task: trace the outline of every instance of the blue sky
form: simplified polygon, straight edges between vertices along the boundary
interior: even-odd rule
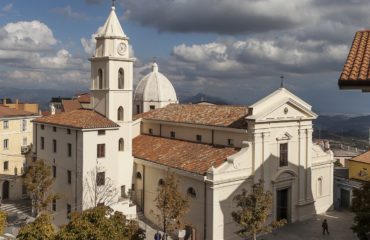
[[[223,98],[233,103],[250,104],[277,88],[280,84],[280,75],[284,74],[286,87],[313,105],[314,110],[320,113],[370,113],[370,94],[357,91],[340,91],[336,83],[346,58],[354,33],[370,25],[369,2],[364,0],[304,0],[296,1],[274,0],[122,0],[117,2],[117,12],[124,30],[129,37],[137,61],[135,65],[135,84],[149,71],[153,57],[157,57],[160,69],[173,83],[179,95],[195,95],[199,92]],[[15,0],[1,0],[0,5],[0,83],[2,87],[80,90],[88,89],[90,73],[88,58],[94,43],[92,36],[104,22],[109,13],[111,1],[107,0],[50,1],[40,0],[27,1]]]

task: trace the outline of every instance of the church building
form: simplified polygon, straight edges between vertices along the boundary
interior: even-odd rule
[[[265,188],[273,194],[273,204],[271,220],[284,218],[291,222],[302,221],[331,208],[333,199],[333,156],[331,151],[312,143],[313,121],[317,116],[310,105],[283,87],[250,106],[215,105],[209,104],[179,104],[175,90],[170,81],[160,72],[157,63],[153,64],[152,71],[138,83],[135,93],[133,93],[133,59],[129,57],[128,40],[112,7],[111,13],[97,37],[96,51],[91,60],[91,83],[92,109],[79,109],[39,118],[34,121],[34,151],[39,159],[43,159],[52,166],[55,183],[52,190],[64,196],[51,205],[57,224],[67,223],[70,211],[80,211],[97,204],[96,198],[92,198],[91,187],[100,193],[115,192],[114,197],[100,200],[131,217],[140,212],[149,220],[156,224],[155,214],[157,210],[154,202],[158,187],[162,184],[167,171],[173,172],[180,181],[179,190],[191,198],[190,209],[186,217],[188,234],[192,234],[193,239],[239,239],[235,233],[237,228],[230,214],[235,208],[234,197],[244,189],[250,190],[253,184],[263,179]],[[112,192],[106,190],[113,186]]]

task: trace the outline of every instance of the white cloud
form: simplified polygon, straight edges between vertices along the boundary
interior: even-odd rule
[[[54,37],[52,31],[44,23],[37,21],[33,21],[29,22],[21,21],[23,22],[9,23],[4,26],[0,28],[0,49],[11,50],[36,51],[48,50],[58,42]]]
[[[59,47],[60,43],[54,36],[52,30],[44,23],[37,21],[32,21],[28,22],[23,22],[9,23],[4,26],[0,27],[0,67],[5,66],[5,70],[0,74],[2,86],[14,87],[49,88],[53,87],[62,89],[66,89],[75,86],[88,86],[89,72],[89,65],[85,59],[75,57],[66,49]]]

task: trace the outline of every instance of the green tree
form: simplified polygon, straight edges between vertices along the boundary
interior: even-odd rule
[[[183,196],[178,190],[178,181],[173,173],[167,172],[166,176],[163,183],[158,190],[158,194],[155,200],[156,206],[159,212],[156,216],[161,225],[163,231],[167,237],[167,233],[176,229],[183,229],[185,224],[183,219],[185,215],[189,209],[189,199],[187,196]]]
[[[266,221],[271,211],[272,205],[272,194],[268,191],[265,193],[262,180],[252,186],[252,191],[249,195],[245,189],[243,189],[241,194],[235,195],[234,200],[236,203],[237,210],[232,212],[232,216],[234,221],[240,226],[240,230],[238,231],[238,235],[243,238],[253,237],[254,240],[256,240],[257,234],[262,233],[267,233],[272,231],[272,229],[282,226],[286,223],[285,219],[278,221],[274,221],[270,224],[266,224]]]
[[[23,226],[20,230],[18,236],[17,234],[17,239],[22,240],[49,240],[54,239],[55,232],[53,227],[51,223],[50,216],[44,213],[43,213],[33,222]]]
[[[7,214],[3,211],[0,211],[0,235],[4,233],[4,229],[7,223],[6,218],[7,218]]]
[[[362,185],[360,189],[354,189],[353,192],[353,196],[351,210],[355,213],[354,222],[351,228],[357,235],[360,240],[367,240],[368,238],[367,236],[370,232],[370,200],[369,202],[370,196],[370,182],[367,182]]]
[[[81,239],[98,240],[141,240],[146,238],[143,232],[138,226],[137,222],[132,220],[127,220],[123,213],[115,212],[110,208],[104,205],[100,205],[96,207],[86,210],[81,213],[73,213],[71,220],[68,224],[61,228],[55,239],[58,240]]]
[[[45,162],[41,160],[37,160],[29,167],[25,176],[24,183],[26,187],[32,201],[32,210],[33,216],[37,216],[38,214],[46,209],[49,203],[50,203],[59,196],[56,194],[49,193],[49,190],[53,183],[54,179],[51,175],[51,167],[45,164]]]

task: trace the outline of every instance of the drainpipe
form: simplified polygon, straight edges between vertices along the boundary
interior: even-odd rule
[[[204,240],[206,240],[207,232],[206,234],[207,228],[207,184],[205,180],[204,185]]]
[[[142,206],[142,210],[145,217],[145,210],[144,212],[145,202],[145,165],[141,165],[143,166],[143,176],[141,177],[143,177],[142,181],[143,181],[142,185],[143,183],[142,196],[142,204],[141,202]]]
[[[75,147],[76,145],[75,150],[75,211],[77,211],[78,200],[77,196],[78,190],[77,186],[78,180],[78,151],[77,153],[78,146],[77,148],[78,144],[78,132],[79,131],[75,130],[76,134],[75,135]]]

